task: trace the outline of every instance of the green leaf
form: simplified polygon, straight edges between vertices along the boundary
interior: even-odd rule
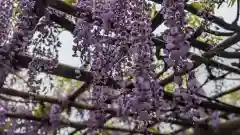
[[[3,127],[0,127],[0,132],[3,132],[4,130],[9,128],[11,123],[11,121],[7,121]]]
[[[73,134],[75,135],[79,135],[81,134],[77,132],[75,133]]]
[[[63,78],[63,81],[68,82],[69,82],[73,79],[67,78]]]
[[[42,106],[44,105],[38,104],[37,105],[33,111],[32,114],[37,117],[47,116],[49,111],[51,107],[51,105],[45,104],[45,107]]]
[[[159,133],[159,130],[155,127],[150,128],[146,129],[150,132],[157,133]]]
[[[195,2],[191,3],[191,6],[195,8],[195,9],[199,11],[202,10],[202,6],[201,6],[200,2]]]
[[[172,83],[165,85],[164,88],[166,91],[171,93],[174,92],[175,87],[176,86]]]
[[[235,4],[236,0],[231,0],[229,4],[229,6],[233,6]]]
[[[151,18],[154,18],[157,12],[156,8],[156,4],[154,3],[151,8]]]
[[[68,4],[72,5],[76,3],[76,0],[64,0],[64,2],[66,2]]]
[[[191,128],[187,130],[186,129],[187,134],[193,134],[193,129]]]
[[[105,125],[109,127],[113,126],[113,121],[108,121]]]

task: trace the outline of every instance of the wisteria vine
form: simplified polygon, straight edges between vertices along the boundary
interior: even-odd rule
[[[194,70],[194,62],[190,60],[191,56],[189,52],[190,48],[190,43],[188,39],[192,36],[194,30],[188,27],[184,9],[186,0],[164,0],[162,3],[162,8],[160,12],[165,20],[164,24],[168,27],[163,34],[163,39],[165,43],[164,50],[164,61],[173,69],[174,77],[174,82],[178,85],[174,90],[172,100],[165,100],[166,90],[160,85],[161,81],[155,70],[157,68],[154,62],[154,46],[152,40],[151,16],[149,4],[144,0],[77,0],[75,8],[83,11],[77,13],[75,20],[75,26],[73,31],[74,41],[72,48],[73,52],[73,57],[80,57],[81,66],[80,69],[88,70],[89,66],[93,78],[90,90],[90,104],[92,108],[89,107],[88,120],[83,122],[88,130],[89,134],[96,134],[99,127],[103,127],[106,122],[113,117],[121,118],[120,122],[130,122],[132,117],[134,121],[133,125],[137,131],[147,134],[149,125],[153,125],[160,120],[167,118],[178,118],[184,121],[190,121],[195,124],[202,123],[201,119],[206,114],[205,110],[199,107],[202,101],[206,100],[203,93],[199,93],[201,88],[198,84]],[[61,31],[55,24],[51,22],[53,12],[48,8],[44,11],[43,16],[39,17],[34,13],[34,5],[36,4],[34,0],[2,0],[0,3],[0,28],[0,37],[1,47],[6,48],[6,51],[15,54],[32,54],[33,59],[29,64],[29,77],[28,82],[31,86],[30,91],[33,97],[41,87],[37,86],[42,82],[35,78],[43,70],[53,70],[58,67],[58,48],[62,46],[57,37]],[[45,116],[40,120],[48,122],[41,124],[35,123],[28,127],[30,133],[34,133],[36,128],[42,134],[49,134],[48,130],[57,134],[63,122],[61,117],[65,108],[58,102],[66,102],[52,99],[48,99],[51,103],[55,102],[59,103],[49,107]],[[16,112],[16,110],[11,110],[0,104],[0,126],[6,124],[8,113]],[[216,127],[220,122],[219,118],[220,112],[211,109],[213,113],[212,118],[212,126]],[[17,125],[19,121],[13,118],[8,132],[14,132],[18,129]],[[108,87],[109,80],[114,80],[121,88]],[[46,104],[41,102],[39,103],[44,109],[39,110],[42,112],[46,111]],[[23,120],[22,124],[29,125],[31,121]],[[48,63],[41,63],[43,59],[48,59]],[[187,72],[186,79],[180,74]],[[29,102],[36,107],[36,103]],[[25,130],[20,128],[22,133]],[[39,120],[37,116],[34,120]]]
[[[100,111],[91,114],[90,119],[95,119],[95,125],[98,121],[100,125],[105,119],[104,110],[108,108],[105,102],[111,95],[112,90],[99,84],[103,85],[107,83],[108,79],[112,77],[123,85],[123,89],[118,89],[117,93],[121,95],[114,101],[118,106],[118,117],[133,115],[135,119],[146,121],[156,118],[160,118],[167,112],[175,107],[181,99],[176,98],[176,102],[167,102],[162,98],[164,90],[159,84],[160,80],[156,76],[154,69],[156,68],[153,62],[153,46],[151,38],[151,18],[149,12],[149,8],[146,2],[142,0],[125,0],[121,1],[81,1],[76,5],[80,8],[84,8],[88,12],[83,19],[78,19],[74,32],[75,37],[74,41],[76,45],[73,46],[74,56],[77,56],[77,51],[84,62],[91,65],[91,70],[94,74],[94,83],[92,89],[92,97],[97,100],[92,101],[100,107]],[[165,60],[171,68],[172,66],[175,72],[181,72],[193,68],[193,63],[188,58],[188,54],[190,47],[188,40],[194,31],[186,26],[184,7],[184,0],[180,0],[174,1],[168,0],[163,2],[163,7],[161,11],[164,17],[166,26],[169,27],[164,33],[163,37],[166,43],[166,48],[165,52],[168,57]],[[180,86],[175,91],[175,95],[183,98],[188,106],[193,106],[192,100],[198,96],[193,96],[189,93],[185,93],[186,89],[182,87],[182,76],[175,76],[175,82]],[[189,112],[187,119],[194,117],[190,115],[195,115],[196,111],[187,109],[184,106],[177,109],[184,115]],[[189,81],[188,89],[193,92],[196,88],[194,81]],[[133,83],[135,87],[130,89],[125,87],[128,83]],[[95,21],[91,23],[88,21],[91,14]],[[189,76],[190,80],[195,80],[195,76]],[[159,112],[157,114],[153,113],[155,111]]]

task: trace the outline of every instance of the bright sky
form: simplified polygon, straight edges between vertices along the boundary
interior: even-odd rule
[[[69,65],[78,67],[80,64],[80,62],[78,58],[73,58],[72,55],[73,53],[72,48],[73,38],[70,32],[66,32],[66,31],[61,33],[59,39],[60,39],[62,43],[62,47],[60,50],[59,58],[61,63],[67,64]],[[235,14],[237,9],[236,7],[236,3],[234,7],[228,7],[227,4],[225,4],[219,9],[215,9],[216,13],[215,15],[223,18],[226,22],[230,23],[234,20],[236,15]],[[197,76],[200,82],[204,82],[206,77],[206,73],[203,72],[203,68],[198,68],[199,70],[197,73],[198,76]],[[236,85],[237,82],[239,85],[239,81],[225,81],[224,84],[225,88],[230,88]],[[213,83],[208,83],[204,88],[207,93],[208,93],[214,89],[215,87]],[[164,30],[164,26],[160,26],[153,32],[157,34],[158,34]],[[230,62],[225,60],[224,63],[228,63]],[[160,8],[160,6],[156,6],[159,8]]]

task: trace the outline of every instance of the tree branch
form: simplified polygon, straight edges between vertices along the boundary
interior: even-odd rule
[[[62,104],[62,102],[55,98],[53,98],[45,96],[35,95],[31,95],[30,93],[26,92],[17,91],[12,89],[2,88],[0,91],[0,93],[9,95],[11,96],[15,96],[20,97],[26,99],[32,98],[33,99],[37,101],[50,102],[48,103],[57,104]],[[223,106],[222,107],[215,105],[212,103],[203,102],[201,103],[202,105],[200,106],[203,106],[207,108],[210,106],[214,105],[214,107],[210,107],[214,109],[219,109],[224,111],[230,111],[234,113],[240,113],[240,109],[236,108],[227,107]],[[72,102],[67,103],[71,106],[81,109],[94,110],[98,109],[97,108],[92,106],[85,105],[73,102]],[[110,113],[115,115],[116,117],[116,111],[112,109],[105,109],[106,113]],[[186,124],[180,122],[180,123],[176,121],[167,120],[168,122],[172,122],[176,124],[182,124],[186,125],[188,123],[184,123]],[[170,98],[172,97],[170,93],[167,94],[169,95],[165,95],[168,93],[165,93],[164,97],[168,96],[168,98]],[[189,122],[188,125],[190,124],[191,125]]]
[[[31,99],[35,101],[46,102],[53,104],[57,104],[62,105],[62,101],[58,99],[53,97],[37,95],[33,95],[27,92],[19,91],[13,89],[5,88],[1,88],[0,91],[0,93],[5,94],[11,96],[20,97],[26,99]],[[70,101],[65,101],[68,102],[68,105],[74,107],[78,109],[84,109],[92,111],[93,110],[97,110],[100,108],[92,106],[78,103]],[[169,120],[162,119],[162,121],[169,122],[175,124],[179,124],[191,126],[192,124],[190,123],[177,120],[173,120],[169,119]],[[113,116],[117,116],[117,111],[114,109],[109,108],[104,110],[106,111],[104,112],[112,114]]]
[[[219,124],[217,127],[212,128],[209,130],[204,129],[200,128],[197,130],[195,130],[193,135],[203,135],[201,134],[208,135],[224,135],[231,134],[235,131],[239,129],[240,129],[240,118],[236,118],[238,119],[231,120],[224,123]]]
[[[201,13],[207,20],[212,22],[218,25],[227,30],[238,32],[240,32],[240,28],[239,26],[230,24],[221,19],[220,18],[210,14],[204,11],[201,12]],[[186,5],[186,10],[192,13],[193,14],[197,15],[201,17],[202,16],[198,14],[200,13],[191,5],[186,4],[188,5]]]
[[[206,64],[206,65],[210,65],[210,66],[218,68],[224,70],[238,74],[240,74],[240,70],[229,66],[218,62],[213,60],[209,59],[196,55],[192,53],[191,54],[191,59],[198,62]]]
[[[220,18],[203,11],[202,13],[203,15],[207,20],[212,22],[218,25],[227,30],[238,32],[240,32],[240,28],[239,26],[230,24],[226,22],[222,19],[220,19]],[[193,5],[187,4],[185,5],[185,9],[193,14],[197,15],[201,17],[199,14],[199,11],[192,6]],[[159,4],[163,3],[162,2],[162,0],[150,0]]]
[[[212,97],[213,98],[215,98],[216,99],[226,95],[237,91],[240,90],[240,85],[238,86],[237,86],[228,90],[227,90]]]
[[[77,74],[75,72],[76,69],[71,67],[60,64],[56,69],[54,69],[51,71],[46,70],[45,72],[52,74],[64,76],[63,77],[78,79],[76,77]],[[30,59],[32,58],[24,56],[26,57],[22,57],[22,59],[18,60],[18,65],[22,65],[22,67],[27,68],[28,63],[32,60]],[[82,80],[87,79],[91,76],[91,73],[89,72],[81,71],[81,77],[80,77]],[[110,84],[113,85],[109,87],[118,88],[122,88],[114,80],[110,80],[109,82],[109,86]],[[209,106],[206,106],[207,108],[211,108],[214,109],[211,107],[215,106],[214,108],[219,107],[218,109],[220,110],[222,109],[229,112],[231,111],[231,109],[229,110],[225,108],[225,109],[218,106],[213,105],[215,104],[209,103],[211,104],[206,104]],[[163,85],[167,83],[169,83],[173,80],[171,80],[170,81],[171,77],[167,77],[169,78],[163,80],[161,83]],[[227,39],[226,41],[219,45],[220,46],[222,46],[226,44],[227,43],[229,43]],[[166,94],[168,95],[166,99],[170,100],[173,98],[169,98],[169,93]],[[204,108],[205,106],[203,105]],[[233,112],[235,112],[234,110]]]
[[[164,22],[164,19],[161,13],[159,11],[154,18],[152,19],[152,23],[151,26],[153,32],[158,26]]]
[[[76,98],[86,90],[87,90],[87,87],[88,89],[91,84],[91,82],[85,82],[80,88],[75,91],[70,95],[69,95],[68,99],[71,101],[74,101],[75,99]]]
[[[203,57],[211,58],[212,57],[216,54],[219,53],[229,47],[238,42],[240,37],[240,34],[234,34],[234,35],[223,41],[223,42],[211,49],[210,50],[210,51],[203,54]],[[165,79],[160,82],[161,85],[163,86],[167,84],[172,82],[174,78],[175,75],[182,75],[187,73],[188,72],[190,71],[186,71],[181,73],[176,73],[171,75]],[[194,62],[194,66],[191,70],[195,69],[197,67],[203,63],[198,62]]]
[[[18,119],[19,117],[19,119],[30,120],[38,122],[42,122],[47,123],[49,122],[49,118],[41,119],[43,118],[36,117],[32,115],[23,113],[7,113],[6,116],[12,118]],[[145,131],[133,130],[126,129],[113,127],[103,126],[97,128],[100,129],[112,131],[115,131],[129,133],[134,133],[143,134],[147,133]],[[73,122],[59,121],[62,123],[60,124],[67,127],[80,128],[85,128],[89,127],[87,125],[82,123]],[[148,132],[154,135],[164,135],[159,133],[158,133]]]
[[[5,94],[11,96],[20,97],[24,99],[31,99],[36,101],[49,102],[47,103],[57,104],[61,105],[62,103],[63,102],[59,100],[59,99],[47,96],[36,95],[32,95],[32,94],[27,92],[19,91],[13,89],[5,88],[1,88],[0,91],[0,93]],[[72,106],[79,109],[94,110],[98,109],[97,108],[92,106],[82,104],[74,102],[69,102],[68,105]],[[107,110],[106,112],[115,114],[116,112],[113,110]]]
[[[233,32],[224,32],[216,31],[209,29],[204,29],[205,32],[218,36],[231,36],[235,33]]]
[[[64,18],[56,16],[57,15],[54,14],[50,15],[50,19],[58,24],[67,30],[71,32],[74,30],[75,24],[68,20]],[[210,49],[214,46],[197,40],[193,38],[189,40],[191,41],[190,42],[192,46],[201,50],[206,51],[210,50]],[[224,52],[219,52],[218,56],[220,57],[229,58],[239,58],[240,56],[240,52],[230,52],[222,51]],[[162,42],[161,37],[156,37],[158,38],[153,38],[153,42],[157,45],[159,46],[160,45],[163,49],[164,47],[164,42]],[[198,35],[199,37],[199,32]]]
[[[240,4],[240,0],[237,0],[237,11],[235,19],[232,23],[233,25],[237,25],[239,18],[240,13],[239,15],[240,8],[239,10]]]
[[[85,70],[80,70],[77,68],[72,67],[64,64],[57,64],[59,65],[55,68],[50,70],[45,69],[42,67],[41,66],[41,71],[44,72],[55,75],[60,76],[67,78],[76,79],[76,80],[85,81],[91,80],[92,76],[91,72],[83,71]],[[22,68],[28,68],[28,64],[32,61],[32,58],[30,56],[26,55],[22,55],[18,54],[20,55],[16,55],[15,59],[17,60],[13,63],[13,65],[17,65]],[[49,61],[50,60],[38,59],[43,63],[48,63]],[[81,71],[79,72],[81,73],[76,73],[77,70]]]

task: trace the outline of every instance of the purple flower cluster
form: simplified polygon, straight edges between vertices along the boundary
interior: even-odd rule
[[[5,125],[6,115],[7,111],[1,104],[0,107],[0,126],[1,126]]]
[[[7,40],[10,33],[9,33],[11,29],[12,26],[11,25],[12,16],[13,4],[13,0],[3,0],[1,1],[0,2],[0,41],[1,45],[5,45],[3,44],[6,43],[6,39]]]
[[[29,51],[29,48],[31,44],[33,35],[35,32],[35,23],[36,25],[38,20],[37,17],[34,13],[33,10],[35,2],[36,1],[30,0],[20,0],[18,4],[16,19],[17,20],[13,37],[13,39],[16,45],[16,47],[14,48],[16,52],[25,53]],[[28,80],[33,89],[36,89],[36,86],[33,86],[34,81],[34,77],[36,74],[36,69],[31,64],[35,62],[31,62],[28,66],[29,66],[29,72],[28,70],[29,78]],[[35,61],[34,59],[33,61]]]
[[[165,60],[171,68],[172,66],[176,72],[180,72],[186,68],[191,69],[193,65],[192,64],[192,63],[187,61],[187,55],[190,48],[190,44],[187,40],[191,34],[186,34],[186,23],[187,25],[184,9],[184,0],[165,0],[167,1],[163,1],[161,13],[162,13],[165,20],[165,25],[169,28],[163,33],[163,38],[166,43],[165,48],[165,52],[168,57]]]
[[[159,83],[155,77],[154,65],[152,64],[153,60],[153,49],[151,37],[151,18],[148,4],[143,0],[115,0],[111,1],[101,0],[96,0],[93,2],[89,0],[78,1],[77,7],[89,12],[80,14],[83,18],[77,20],[77,24],[73,33],[75,38],[74,41],[75,45],[73,46],[74,56],[78,56],[78,52],[84,64],[91,64],[91,70],[94,75],[93,98],[97,99],[92,103],[99,105],[104,109],[108,105],[104,105],[106,99],[111,96],[105,94],[106,87],[98,87],[99,84],[104,85],[110,77],[115,79],[123,84],[127,84],[131,80],[123,78],[131,77],[135,79],[134,84],[134,89],[128,94],[119,96],[117,100],[118,107],[120,110],[119,115],[124,116],[128,113],[139,112],[138,116],[142,119],[145,114],[148,115],[148,110],[150,110],[151,106],[146,108],[142,106],[142,109],[136,108],[136,105],[140,103],[144,105],[149,103],[150,106],[153,102],[158,105],[158,100],[150,100],[153,96],[157,99],[162,96],[161,95],[162,88],[160,87]],[[93,22],[89,22],[89,14],[92,15]],[[119,89],[120,94],[128,89]]]
[[[49,115],[49,121],[54,129],[56,129],[60,126],[60,122],[61,108],[59,105],[53,105],[50,110]]]
[[[150,60],[146,60],[151,58],[151,47],[149,46],[151,42],[150,36],[151,32],[150,22],[149,16],[145,15],[144,10],[146,9],[138,9],[137,5],[144,8],[144,1],[132,1],[128,0],[118,1],[108,1],[98,0],[93,3],[87,0],[81,1],[77,4],[80,8],[84,8],[91,9],[92,18],[95,18],[95,22],[89,23],[89,16],[82,19],[78,19],[76,27],[73,33],[75,37],[74,41],[76,45],[73,47],[74,53],[76,57],[79,50],[82,60],[92,64],[92,71],[97,72],[98,75],[102,76],[107,75],[104,77],[111,76],[120,79],[130,74],[131,71],[126,71],[133,67],[138,68],[134,63],[138,62],[140,64],[140,60],[144,60],[145,64],[141,64],[141,66],[145,66],[152,61]],[[131,75],[135,74],[132,71]],[[100,20],[97,18],[101,18]]]
[[[169,28],[163,32],[163,38],[165,42],[165,48],[164,52],[166,55],[165,61],[168,65],[168,66],[173,68],[174,73],[179,73],[187,71],[193,69],[193,62],[188,59],[188,54],[190,47],[190,43],[186,40],[191,37],[193,30],[187,27],[187,23],[186,16],[184,9],[185,0],[165,0],[162,4],[161,12],[165,20],[164,24]],[[199,116],[199,113],[194,113],[197,111],[194,109],[189,109],[202,101],[196,94],[202,89],[199,90],[198,82],[195,77],[195,72],[191,71],[188,75],[187,85],[187,89],[183,87],[183,78],[179,75],[174,76],[174,82],[179,86],[174,92],[174,96],[175,96],[174,100],[176,103],[184,101],[185,106],[182,107],[178,106],[180,112],[179,114],[183,117],[187,116],[186,119],[191,119],[196,117],[194,116]]]
[[[211,123],[213,127],[217,127],[220,123],[220,115],[219,117],[220,113],[219,111],[214,111],[212,114],[212,123]]]
[[[51,70],[57,67],[58,65],[58,59],[59,55],[58,52],[58,48],[61,47],[61,43],[59,40],[58,36],[61,31],[56,25],[56,24],[50,21],[48,12],[44,16],[39,19],[38,23],[35,27],[35,30],[37,30],[36,35],[35,33],[36,37],[31,40],[31,44],[33,45],[32,55],[33,59],[29,64],[29,76],[30,76],[28,80],[30,85],[32,86],[32,91],[35,92],[40,89],[39,88],[40,84],[42,83],[41,79],[36,79],[37,75],[43,70]],[[42,62],[41,59],[48,59],[48,61],[46,62]]]
[[[34,29],[36,23],[37,25],[37,16],[33,13],[33,9],[35,1],[33,0],[20,0],[18,4],[18,8],[15,9],[17,9],[16,12],[17,13],[15,17],[17,21],[15,26],[13,38],[18,46],[14,49],[18,52],[27,52],[31,43],[31,40],[35,32]]]

